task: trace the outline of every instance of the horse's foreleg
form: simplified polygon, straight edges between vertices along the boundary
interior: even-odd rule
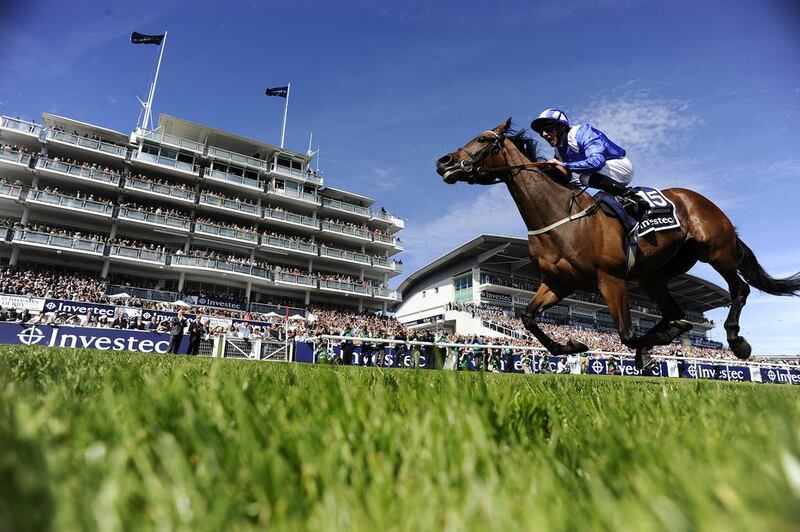
[[[543,281],[536,293],[522,315],[522,321],[527,330],[531,332],[548,352],[554,355],[559,355],[584,352],[588,350],[587,346],[571,339],[564,345],[558,343],[541,330],[536,321],[537,313],[541,312],[561,301],[566,294],[562,295],[552,289],[546,282]]]

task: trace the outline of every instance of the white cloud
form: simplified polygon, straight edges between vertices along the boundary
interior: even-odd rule
[[[428,218],[428,222],[411,224],[402,233],[401,238],[406,243],[404,257],[408,257],[407,261],[409,273],[447,252],[481,234],[494,234],[516,236],[525,236],[526,232],[525,226],[513,200],[505,186],[490,186],[471,199],[453,203],[440,217]]]

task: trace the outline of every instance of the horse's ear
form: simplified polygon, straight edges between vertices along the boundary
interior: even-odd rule
[[[505,132],[506,131],[511,127],[512,121],[512,117],[509,117],[505,123],[503,127],[503,131]]]

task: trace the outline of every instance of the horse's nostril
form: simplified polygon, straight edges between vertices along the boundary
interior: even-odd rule
[[[450,164],[453,160],[451,156],[447,155],[442,157],[437,161],[437,165],[440,166],[446,166]]]

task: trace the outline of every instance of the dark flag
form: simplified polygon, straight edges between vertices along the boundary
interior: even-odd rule
[[[288,94],[288,86],[282,86],[284,87],[279,87],[267,88],[265,92],[266,96],[276,96],[280,97],[287,98]]]
[[[131,35],[131,44],[152,44],[161,45],[165,35],[149,35],[141,34],[137,32],[133,32]]]

